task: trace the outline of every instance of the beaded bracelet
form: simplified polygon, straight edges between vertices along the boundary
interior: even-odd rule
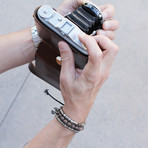
[[[58,108],[54,108],[54,110],[52,110],[52,114],[54,114],[56,118],[63,126],[76,133],[78,133],[78,132],[83,130],[84,128],[85,123],[81,124],[76,122],[77,121],[74,121],[64,113],[63,108],[64,107],[60,107],[58,110]]]

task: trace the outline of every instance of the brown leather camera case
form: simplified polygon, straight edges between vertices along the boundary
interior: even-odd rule
[[[34,17],[35,21],[38,31],[40,38],[41,36],[42,41],[39,46],[36,52],[35,60],[35,64],[31,63],[29,64],[29,68],[31,72],[48,83],[60,90],[59,79],[60,74],[61,66],[57,64],[56,59],[57,56],[61,56],[60,55],[58,47],[58,42],[63,40],[67,42],[72,50],[74,54],[75,60],[75,66],[78,68],[83,69],[88,60],[88,56],[87,52],[82,51],[85,49],[76,48],[78,47],[74,44],[71,44],[66,41],[63,37],[58,35],[46,25],[38,18],[37,12],[39,8],[37,8],[34,12]]]

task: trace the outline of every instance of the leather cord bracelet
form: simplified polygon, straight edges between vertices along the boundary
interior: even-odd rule
[[[65,114],[63,110],[63,106],[61,107],[58,109],[59,108],[54,108],[54,110],[52,110],[52,114],[54,114],[56,119],[65,127],[74,132],[77,133],[83,130],[84,128],[84,126],[86,123],[81,124],[76,122],[76,121],[73,120]]]

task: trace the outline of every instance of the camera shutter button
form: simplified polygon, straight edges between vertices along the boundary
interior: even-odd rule
[[[41,7],[40,7],[39,11],[38,11],[40,16],[46,19],[47,19],[53,16],[53,12],[52,7],[48,6],[49,5],[45,5]]]

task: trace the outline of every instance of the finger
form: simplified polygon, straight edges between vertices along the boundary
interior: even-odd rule
[[[115,39],[115,32],[114,31],[110,31],[98,30],[97,33],[97,35],[104,35],[110,39],[113,40]]]
[[[103,54],[102,62],[104,66],[105,70],[106,68],[110,68],[113,62],[118,51],[118,46],[108,38],[102,35],[101,35],[94,37],[98,43],[101,48],[104,49]]]
[[[94,82],[92,81],[96,80],[96,76],[98,76],[99,69],[101,64],[102,58],[102,52],[94,38],[95,37],[93,37],[83,34],[82,33],[79,37],[79,38],[83,45],[84,44],[86,46],[88,53],[89,57],[88,58],[88,62],[84,68],[82,73],[82,77],[86,79],[87,81]]]
[[[108,20],[104,22],[103,25],[103,29],[106,30],[114,31],[118,29],[119,27],[119,21],[115,20]]]
[[[65,80],[70,81],[74,79],[75,68],[74,59],[74,58],[73,54],[69,46],[68,45],[68,44],[63,41],[62,41],[58,43],[60,53],[62,65],[61,68],[61,75],[62,79],[65,79],[62,81],[67,81]]]
[[[88,3],[86,2],[90,3],[92,1],[88,0],[74,0],[75,3],[76,1],[76,8],[83,4]]]
[[[80,34],[79,39],[80,37],[80,41],[83,43],[81,44],[84,44],[88,52],[89,57],[88,64],[95,65],[93,66],[97,65],[96,66],[100,65],[97,63],[100,62],[100,58],[97,57],[100,57],[102,54],[102,52],[94,38],[88,35],[84,34]]]
[[[58,12],[63,15],[63,16],[68,14],[68,13],[73,11],[77,9],[80,5],[84,4],[90,1],[91,0],[65,0],[60,6],[57,10],[57,12]]]
[[[102,12],[104,19],[108,19],[113,17],[115,13],[115,10],[113,5],[107,4],[108,5],[99,6]]]

